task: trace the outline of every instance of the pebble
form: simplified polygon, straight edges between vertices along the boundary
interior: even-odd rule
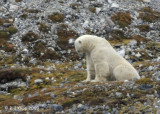
[[[52,98],[53,100],[55,97],[55,96],[52,92],[50,95]]]
[[[62,109],[64,108],[60,105],[56,104],[52,104],[51,107],[52,110],[56,111],[56,112],[64,110]]]
[[[122,93],[118,92],[116,92],[116,96],[118,97],[122,97]]]
[[[136,54],[134,55],[138,58],[141,57],[141,54],[139,52]]]
[[[150,1],[152,0],[143,0],[143,2],[148,3],[152,2]]]
[[[9,11],[13,12],[14,11],[18,10],[20,8],[16,5],[12,5],[11,3]]]
[[[119,8],[119,4],[115,3],[112,3],[111,7],[114,8]]]
[[[43,80],[41,79],[38,79],[34,80],[35,85],[36,84],[40,84],[43,83]]]
[[[137,87],[140,89],[143,90],[149,90],[153,88],[153,85],[143,84]]]
[[[25,54],[28,54],[29,50],[27,49],[23,49],[23,51],[21,51]]]
[[[134,46],[138,45],[137,44],[137,41],[135,40],[131,40],[129,44],[129,45]]]

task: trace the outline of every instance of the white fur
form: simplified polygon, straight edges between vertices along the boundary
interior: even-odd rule
[[[136,70],[135,69],[130,63],[117,53],[109,43],[108,41],[100,37],[95,36],[91,35],[84,35],[75,40],[75,48],[76,50],[79,54],[81,56],[85,54],[87,63],[87,78],[84,82],[89,81],[95,82],[102,81],[110,81],[114,80],[121,81],[133,79],[140,79],[140,77]]]

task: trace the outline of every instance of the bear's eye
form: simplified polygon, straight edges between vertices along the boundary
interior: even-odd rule
[[[81,43],[81,41],[78,42]]]

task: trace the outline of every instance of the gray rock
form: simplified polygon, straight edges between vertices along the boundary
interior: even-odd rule
[[[134,55],[138,58],[141,57],[141,54],[139,52],[136,54]]]
[[[143,2],[148,3],[152,2],[150,1],[152,0],[143,0]]]
[[[8,27],[12,25],[9,23],[4,23],[3,25],[4,27]]]
[[[156,79],[159,81],[160,79],[160,75],[158,75]]]
[[[114,8],[119,8],[119,4],[115,3],[112,3],[111,7]]]
[[[138,45],[137,44],[137,41],[135,40],[131,40],[129,44],[129,45],[134,46]]]
[[[18,99],[18,96],[16,95],[13,96],[14,99]]]
[[[22,53],[24,54],[28,54],[29,50],[27,49],[23,49]]]
[[[122,97],[122,93],[118,92],[116,92],[116,96],[118,97]]]
[[[52,98],[53,100],[55,97],[55,96],[52,92],[50,95]]]
[[[62,111],[63,109],[64,108],[60,105],[56,104],[52,104],[51,107],[52,110],[57,112],[58,111]]]
[[[35,85],[36,84],[40,84],[43,83],[43,80],[41,79],[38,79],[34,80]]]
[[[47,88],[44,88],[40,91],[43,92],[47,90]]]
[[[47,104],[43,103],[45,104],[38,104],[38,107],[41,108],[46,109],[47,108]]]
[[[115,25],[113,21],[111,20],[109,16],[106,16],[106,21],[110,28],[113,28]]]

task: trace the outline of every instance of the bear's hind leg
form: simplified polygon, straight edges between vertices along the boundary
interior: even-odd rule
[[[113,74],[117,81],[121,81],[135,79],[139,79],[140,77],[136,70],[133,68],[129,66],[125,65],[121,65],[123,64],[119,65],[118,66],[114,68],[113,73]]]

